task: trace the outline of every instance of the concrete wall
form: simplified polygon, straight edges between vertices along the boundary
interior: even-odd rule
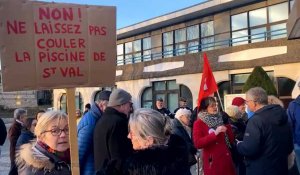
[[[190,90],[192,94],[193,98],[193,106],[196,106],[196,100],[198,96],[198,93],[202,75],[202,73],[195,73],[197,74],[192,74],[173,76],[156,78],[142,79],[136,80],[122,81],[116,82],[117,87],[127,90],[133,97],[133,102],[137,108],[141,107],[141,96],[145,88],[151,86],[152,82],[159,81],[172,80],[176,80],[176,84],[181,84],[187,86]],[[262,67],[267,71],[274,71],[274,77],[286,77],[291,79],[297,82],[297,79],[300,75],[300,63],[292,63],[290,64],[276,65],[272,66],[268,66]],[[230,81],[230,75],[232,74],[247,73],[251,73],[253,68],[248,69],[238,69],[221,71],[213,72],[215,78],[217,83],[224,81]],[[98,88],[78,88],[77,91],[82,93],[83,100],[85,105],[88,102],[92,99],[94,94],[100,89]],[[54,99],[56,99],[55,106],[56,110],[59,106],[59,101],[60,97],[65,90],[54,90]]]

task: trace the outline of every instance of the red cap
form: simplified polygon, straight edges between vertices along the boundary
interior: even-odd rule
[[[244,99],[240,97],[235,97],[232,101],[232,105],[238,106],[238,107],[244,104],[245,104],[245,99]]]

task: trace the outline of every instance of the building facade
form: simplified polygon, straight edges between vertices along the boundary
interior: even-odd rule
[[[38,108],[39,106],[43,108],[48,108],[46,107],[52,106],[52,99],[53,91],[51,90],[37,90],[25,91],[21,91],[3,92],[2,79],[1,70],[0,73],[0,112],[2,112],[2,110],[7,110],[19,108]]]
[[[223,100],[225,94],[236,94],[242,92],[242,87],[255,66],[262,66],[272,80],[278,92],[280,99],[287,103],[291,100],[296,80],[300,75],[299,51],[300,42],[296,40],[287,40],[287,34],[286,23],[294,1],[286,0],[211,0],[196,5],[123,28],[117,31],[117,55],[116,62],[117,66],[115,87],[104,88],[100,87],[94,88],[76,88],[76,100],[77,108],[83,110],[84,104],[93,102],[97,97],[98,92],[104,89],[112,89],[116,87],[125,89],[133,95],[133,101],[136,107],[142,107],[153,108],[157,98],[163,98],[167,107],[172,111],[178,107],[179,96],[187,98],[189,107],[195,107],[201,79],[203,64],[202,54],[206,51],[215,78],[218,84],[220,95]],[[65,93],[64,89],[54,90],[54,109],[66,110]]]

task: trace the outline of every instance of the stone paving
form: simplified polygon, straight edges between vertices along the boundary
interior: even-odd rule
[[[0,175],[8,175],[8,174],[10,167],[9,149],[9,140],[7,139],[5,143],[1,148],[0,164]]]

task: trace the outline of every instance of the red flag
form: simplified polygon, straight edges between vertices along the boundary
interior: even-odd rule
[[[201,102],[202,99],[209,96],[218,90],[218,88],[214,77],[208,61],[206,53],[204,53],[203,56],[204,63],[203,64],[203,71],[202,78],[198,95],[198,99],[197,104],[198,110],[199,112],[199,109]]]

